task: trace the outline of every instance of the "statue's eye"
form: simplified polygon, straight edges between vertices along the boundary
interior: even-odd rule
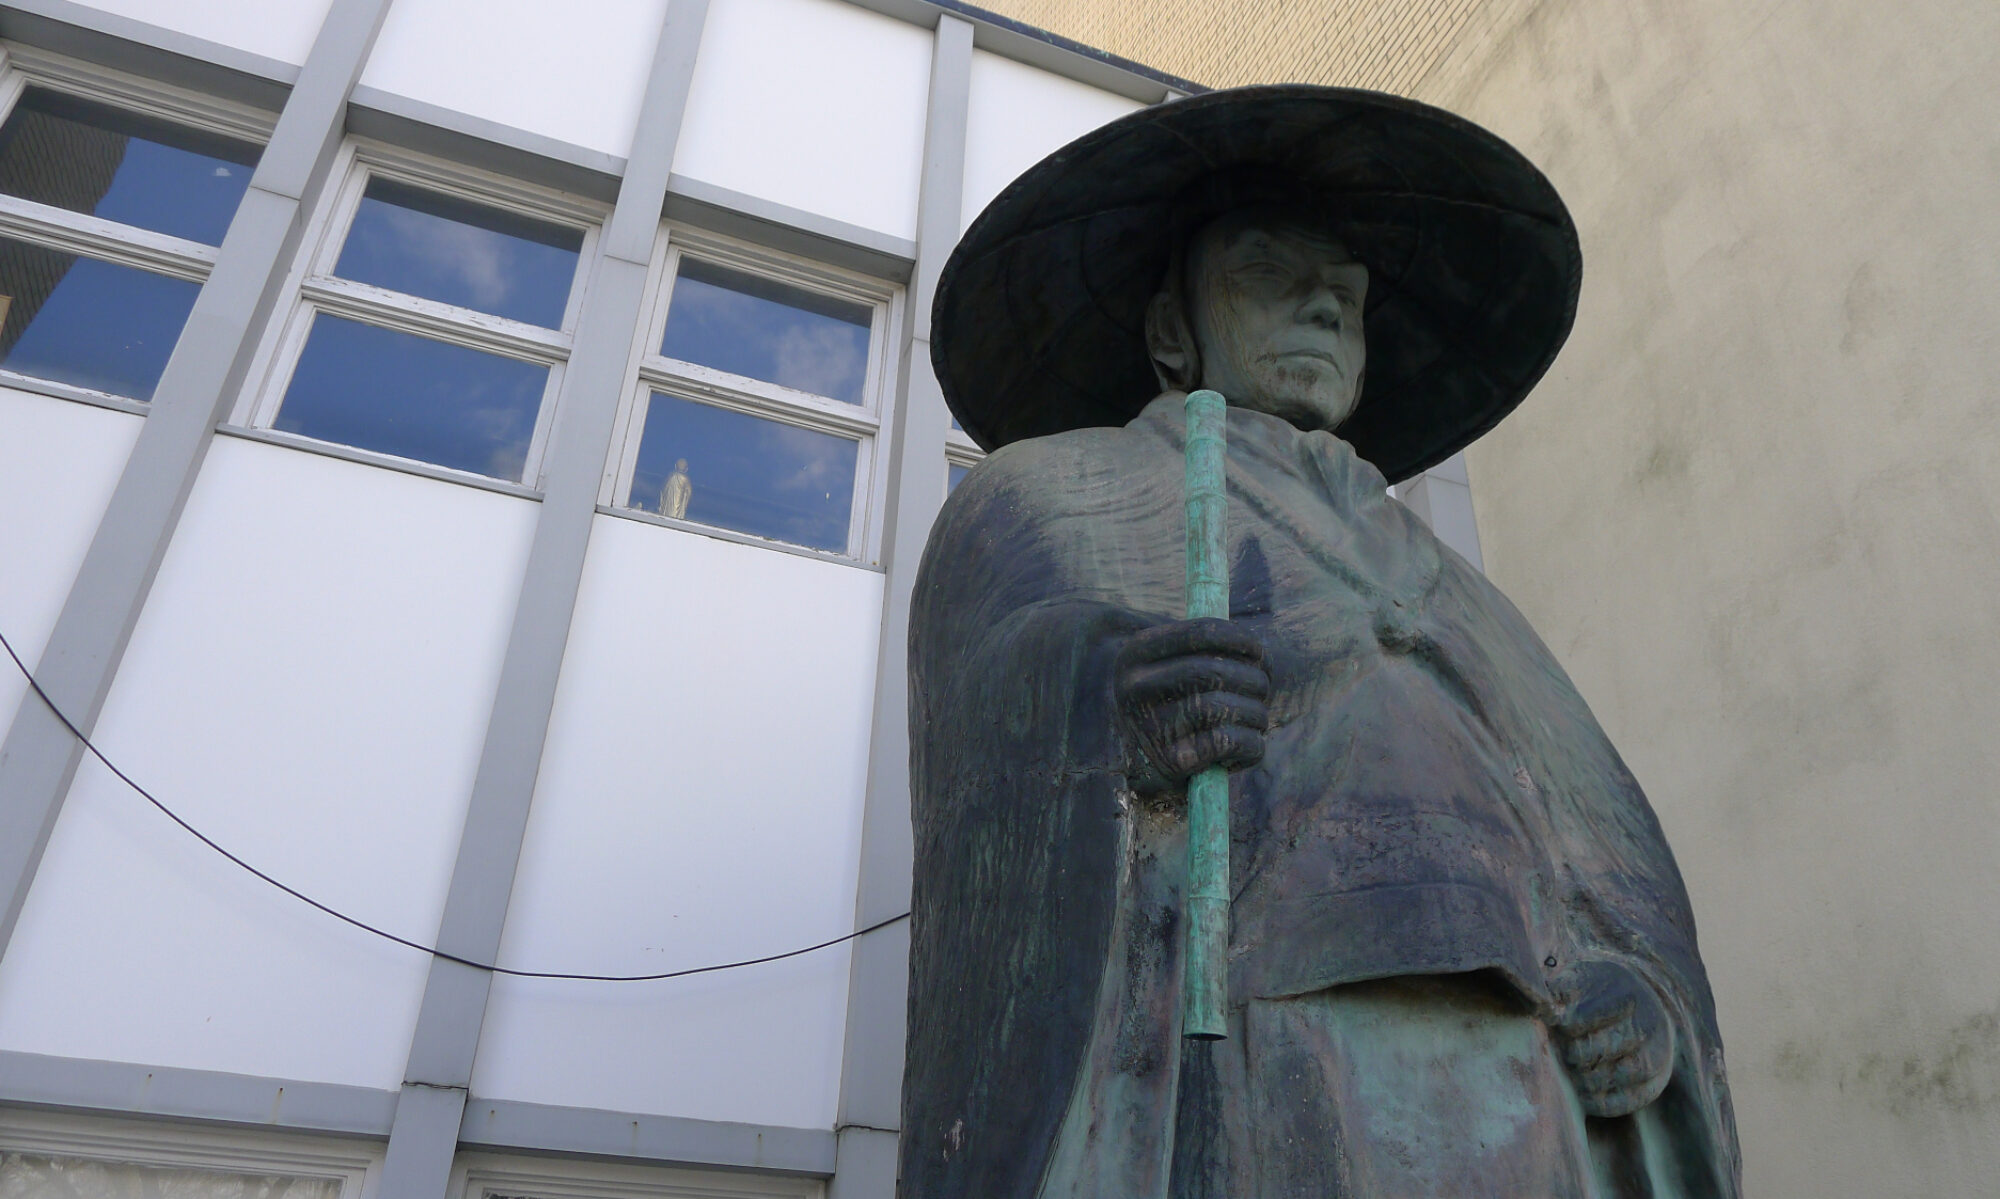
[[[1292,278],[1294,272],[1276,261],[1259,259],[1243,264],[1235,272],[1239,277],[1264,281],[1284,282]]]

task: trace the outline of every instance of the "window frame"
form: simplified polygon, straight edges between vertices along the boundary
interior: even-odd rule
[[[948,421],[946,429],[945,454],[947,467],[946,478],[946,496],[950,494],[949,472],[952,467],[973,468],[986,456],[963,430],[952,426]]]
[[[827,1183],[815,1178],[688,1167],[618,1163],[567,1157],[517,1155],[462,1149],[455,1159],[446,1195],[451,1199],[491,1199],[531,1196],[535,1199],[825,1199]]]
[[[882,441],[896,416],[896,331],[901,327],[906,290],[889,281],[676,222],[665,222],[656,234],[643,312],[626,372],[627,384],[599,494],[599,511],[691,532],[849,564],[878,565],[881,552],[881,513],[886,505],[889,481]],[[631,507],[625,503],[635,474],[650,397],[656,391],[693,402],[846,438],[858,444],[846,551],[825,550]],[[868,307],[874,312],[862,403],[854,404],[664,356],[660,351],[680,262],[686,257]]]
[[[336,1136],[312,1136],[174,1122],[14,1109],[0,1110],[0,1150],[46,1156],[69,1157],[150,1167],[327,1180],[340,1183],[340,1199],[364,1199],[375,1192],[383,1159],[380,1145]]]
[[[19,99],[31,86],[248,142],[266,148],[277,119],[275,113],[92,65],[14,42],[0,42],[0,123],[11,116]],[[0,236],[204,285],[218,259],[218,247],[0,193]],[[0,366],[0,385],[142,414],[151,410],[151,402],[22,373]]]
[[[255,382],[242,390],[229,423],[262,439],[429,476],[439,475],[491,488],[539,494],[558,400],[575,342],[576,328],[594,279],[595,252],[610,207],[585,198],[363,138],[344,139],[330,176],[339,181],[310,220],[284,285],[282,311],[270,321],[248,377]],[[549,368],[520,478],[506,479],[278,429],[275,425],[315,318],[320,313]],[[378,177],[482,206],[577,229],[583,237],[560,328],[549,328],[343,278],[334,274],[370,178]]]

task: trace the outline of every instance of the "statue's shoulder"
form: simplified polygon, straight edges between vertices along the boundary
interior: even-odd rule
[[[958,510],[982,510],[998,504],[1018,513],[1059,513],[1086,502],[1093,482],[1134,471],[1165,445],[1138,428],[1134,426],[1080,428],[1006,444],[974,467],[947,498],[946,516]]]
[[[1009,476],[1044,476],[1052,472],[1101,471],[1105,464],[1128,460],[1152,450],[1157,439],[1146,435],[1136,420],[1132,425],[1079,428],[1010,443],[990,456],[986,463],[999,467],[998,474]]]

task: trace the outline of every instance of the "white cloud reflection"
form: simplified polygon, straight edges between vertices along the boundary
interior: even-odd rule
[[[379,214],[380,226],[394,244],[388,250],[424,274],[457,285],[449,290],[467,295],[473,307],[489,311],[500,307],[513,291],[510,246],[501,234],[397,206],[382,204]]]
[[[802,322],[786,327],[777,339],[774,349],[777,383],[795,389],[839,399],[858,398],[859,382],[867,367],[867,332],[845,323],[822,319],[809,324]]]

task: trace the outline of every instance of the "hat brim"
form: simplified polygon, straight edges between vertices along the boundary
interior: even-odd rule
[[[1026,171],[989,204],[958,244],[941,274],[933,314],[932,359],[948,405],[964,430],[984,449],[1074,428],[1125,424],[1159,391],[1145,345],[1144,315],[1187,224],[1189,188],[1235,175],[1283,178],[1323,214],[1370,270],[1364,393],[1340,434],[1393,482],[1441,461],[1491,428],[1520,402],[1545,371],[1572,327],[1582,259],[1572,221],[1550,182],[1510,145],[1474,124],[1421,103],[1370,91],[1277,84],[1213,92],[1141,110],[1071,142]]]

